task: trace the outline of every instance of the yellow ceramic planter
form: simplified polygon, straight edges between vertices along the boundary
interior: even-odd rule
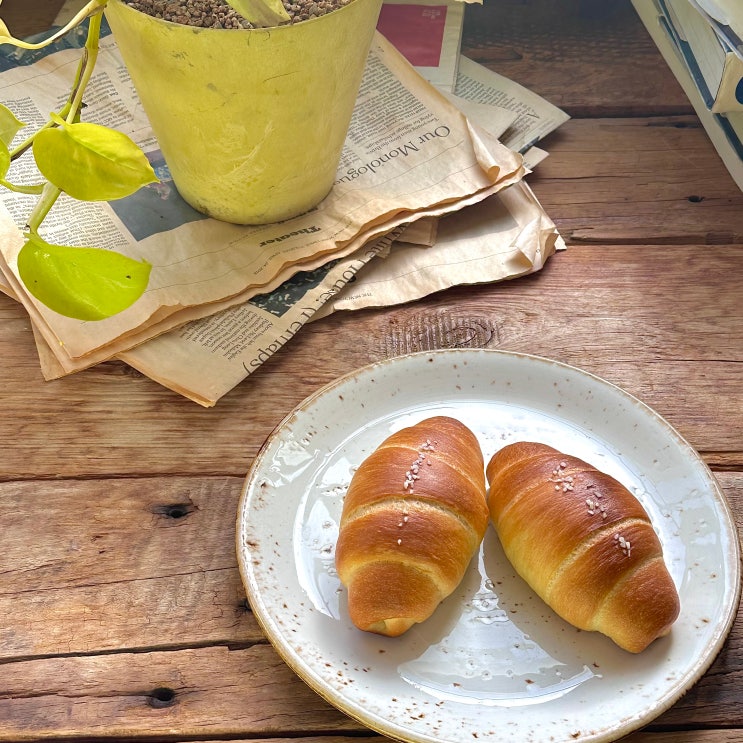
[[[248,225],[280,221],[308,210],[321,201],[331,189],[381,5],[381,0],[359,0],[324,16],[292,25],[265,29],[199,29],[152,18],[116,0],[109,0],[105,14],[178,190],[195,209],[218,219]]]

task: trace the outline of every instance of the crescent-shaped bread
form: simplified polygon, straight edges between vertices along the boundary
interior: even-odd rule
[[[642,504],[630,491],[615,479],[583,461],[540,443],[520,442],[505,446],[490,459],[486,471],[489,487],[488,503],[492,521],[507,556],[516,570],[532,588],[556,613],[579,629],[600,631],[629,652],[639,653],[657,638],[666,635],[679,614],[680,606],[677,590],[665,563],[661,543]]]
[[[463,423],[450,417],[437,416],[396,432],[384,441],[358,468],[353,476],[344,500],[335,557],[338,574],[348,591],[348,610],[353,623],[362,630],[390,636],[400,635],[413,625],[430,617],[440,602],[456,588],[481,541],[488,524],[483,455],[476,437]]]

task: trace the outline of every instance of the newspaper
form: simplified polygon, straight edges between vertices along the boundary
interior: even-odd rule
[[[438,220],[433,239],[430,234],[419,236],[412,232],[401,235],[389,258],[375,263],[356,277],[355,282],[342,290],[318,312],[314,319],[326,316],[336,310],[348,310],[404,303],[453,285],[499,281],[539,270],[553,253],[566,247],[553,222],[544,211],[530,188],[522,181],[473,207]],[[475,121],[501,140],[524,152],[525,163],[533,169],[548,153],[533,145],[570,118],[565,112],[522,86],[462,56],[457,81],[457,94],[446,95],[471,121]],[[418,249],[422,245],[436,247],[425,251]]]
[[[521,276],[540,270],[551,255],[565,246],[554,224],[544,211],[531,190],[523,180],[476,205],[439,219],[435,245],[429,247],[407,244],[401,240],[387,257],[368,266],[353,284],[348,284],[324,304],[314,318],[318,319],[338,310],[356,310],[370,307],[389,306],[411,301],[455,285],[488,283]]]
[[[419,217],[457,209],[462,200],[486,196],[518,180],[525,173],[521,158],[484,130],[469,123],[459,111],[422,78],[379,33],[370,54],[335,185],[330,195],[311,213],[281,223],[254,227],[238,226],[207,219],[184,204],[169,179],[143,114],[132,102],[137,100],[110,36],[104,39],[86,116],[124,130],[146,150],[162,181],[110,204],[90,204],[64,199],[45,227],[49,242],[99,245],[152,263],[150,287],[134,305],[116,316],[90,324],[57,315],[28,295],[18,277],[16,260],[22,241],[6,239],[0,245],[6,277],[60,363],[70,371],[95,359],[107,358],[177,326],[224,308],[221,304],[237,304],[280,285],[297,270],[313,270],[329,260],[352,254],[369,241]],[[70,49],[40,60],[35,65],[5,71],[0,82],[0,96],[22,121],[38,120],[58,102],[49,99],[50,75],[68,75],[78,56]],[[20,226],[27,212],[29,196],[10,194],[2,198],[2,216]],[[32,178],[26,161],[18,163],[14,179]]]
[[[118,358],[162,385],[206,407],[212,406],[294,337],[325,302],[347,283],[372,259],[388,250],[402,228],[345,259],[330,262],[315,271],[299,272],[273,292],[257,295],[247,302],[192,322],[121,354]],[[36,334],[38,351],[45,378],[51,381],[66,374],[46,344]]]
[[[190,324],[119,355],[122,360],[158,382],[203,405],[212,405],[294,337],[304,324],[339,310],[402,304],[457,284],[499,281],[538,271],[555,251],[566,248],[562,238],[527,184],[521,180],[492,196],[443,217],[422,218],[382,241],[365,248],[348,259],[333,264],[330,269],[297,276],[272,295],[263,295],[239,307]],[[563,112],[521,86],[484,68],[469,66],[480,84],[468,88],[490,103],[471,103],[460,97],[460,105],[471,116],[473,111],[494,137],[502,137],[508,133],[524,142],[538,141],[568,118]],[[536,163],[548,153],[525,143],[526,159],[532,154]]]
[[[43,312],[26,298],[45,379],[54,379],[110,358],[119,358],[165,386],[205,406],[211,406],[296,335],[306,322],[336,309],[349,309],[344,288],[352,278],[357,286],[380,265],[398,266],[413,246],[435,247],[424,262],[410,263],[426,281],[415,285],[402,281],[386,302],[394,305],[457,283],[472,283],[472,273],[452,269],[475,245],[471,235],[465,240],[452,240],[452,235],[472,222],[491,237],[481,243],[514,243],[522,255],[492,262],[484,253],[470,264],[481,280],[499,280],[537,269],[555,248],[564,247],[556,231],[521,178],[527,172],[517,155],[496,140],[508,132],[528,106],[528,123],[519,134],[525,142],[536,142],[564,119],[554,107],[522,88],[478,65],[479,94],[487,103],[473,101],[466,117],[418,75],[387,42],[378,37],[373,48],[338,175],[339,184],[365,183],[360,195],[372,194],[391,209],[360,225],[354,238],[326,252],[309,251],[251,290],[208,304],[180,308],[167,317],[128,331],[126,348],[104,345],[75,359],[55,348],[56,336],[45,331]],[[112,43],[105,48],[114,61],[113,71],[101,76],[102,89],[93,100],[120,129],[127,122],[139,141],[154,145]],[[443,142],[431,157],[449,162],[451,170],[465,162],[479,177],[468,176],[478,188],[461,189],[453,199],[430,199],[425,176],[432,175],[421,152]],[[193,223],[181,217],[172,228],[185,241],[200,239],[211,246],[226,233],[239,241],[256,228],[235,227],[192,215]],[[121,235],[128,236],[113,204],[98,208],[97,244],[122,249]],[[377,181],[369,171],[358,174],[363,167],[381,170],[400,164],[389,160],[382,168],[374,163],[386,152],[408,147],[408,155],[397,154],[401,163],[419,154],[415,167],[396,171],[394,178]],[[169,205],[180,200],[160,165],[166,208],[152,199],[145,204],[157,218],[169,217]],[[20,232],[6,214],[0,225],[3,257],[19,247]],[[417,208],[401,208],[399,181],[423,185]],[[11,270],[0,276],[0,290],[22,301],[24,292]],[[307,232],[287,237],[285,228],[275,252],[282,254],[285,240],[309,241],[317,233]],[[512,215],[518,235],[502,227],[506,211]],[[460,227],[441,218],[454,212],[461,213]],[[508,115],[484,117],[475,122],[479,114],[499,108]],[[524,146],[526,157],[535,152],[537,161],[547,154],[535,147]],[[433,124],[449,129],[446,137],[433,135]],[[498,207],[493,200],[501,192],[511,194]],[[68,237],[77,242],[82,221]],[[167,232],[155,236],[169,249]],[[7,73],[0,74],[0,89],[7,85]],[[66,235],[64,219],[56,228]],[[25,103],[33,113],[33,97]],[[59,71],[56,61],[48,75]],[[383,256],[397,256],[389,264]],[[466,99],[456,98],[465,109]]]
[[[460,56],[457,79],[454,93],[459,101],[458,105],[474,121],[488,127],[487,118],[483,119],[475,110],[464,107],[468,104],[461,104],[462,99],[469,102],[499,109],[515,115],[515,119],[501,139],[506,146],[518,152],[524,153],[536,143],[568,120],[569,115],[527,88],[496,73],[466,57]]]

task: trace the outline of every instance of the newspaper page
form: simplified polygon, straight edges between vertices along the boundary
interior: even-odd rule
[[[540,96],[517,83],[496,73],[466,57],[461,55],[458,70],[458,74],[454,94],[459,98],[470,102],[498,108],[516,115],[516,119],[501,139],[506,146],[518,152],[526,152],[529,148],[568,120],[569,115]],[[487,124],[476,112],[472,112],[473,121],[479,123],[487,128]]]
[[[119,358],[156,381],[202,405],[210,407],[294,337],[304,324],[336,310],[399,304],[454,285],[503,280],[539,270],[554,251],[565,247],[561,237],[525,182],[520,181],[490,197],[435,220],[435,235],[416,231],[417,223],[353,255],[309,274],[298,274],[273,293],[257,297],[242,305],[189,324],[121,354]],[[409,236],[435,246],[426,248],[405,242]]]
[[[450,203],[455,209],[457,200],[517,181],[524,172],[522,159],[486,132],[472,125],[432,87],[428,85],[389,43],[378,33],[370,55],[336,183],[330,195],[313,212],[283,223],[254,227],[233,225],[204,218],[185,205],[174,188],[141,112],[111,37],[106,37],[95,81],[101,86],[93,95],[86,111],[87,116],[115,126],[149,147],[149,156],[161,176],[161,183],[145,187],[131,197],[102,205],[64,200],[44,233],[49,242],[100,245],[150,262],[153,267],[149,290],[131,307],[112,318],[88,324],[56,315],[27,294],[17,275],[18,240],[0,244],[6,276],[57,357],[78,360],[95,351],[106,350],[110,356],[150,337],[178,324],[185,309],[205,316],[214,312],[214,302],[238,303],[287,279],[295,268],[312,259],[317,264],[353,253],[373,226],[379,235],[411,220],[427,207]],[[68,74],[77,57],[63,50],[28,67],[10,69],[0,76],[0,95],[21,120],[39,122],[43,112],[59,103],[48,99],[54,77]],[[4,217],[22,225],[28,206],[27,197],[11,194],[0,205]]]
[[[372,240],[345,258],[333,259],[310,270],[299,270],[273,291],[260,293],[247,302],[192,322],[117,356],[159,383],[205,406],[211,406],[293,337],[307,321],[336,309],[351,309],[343,287],[353,278],[357,282],[382,263],[381,258],[400,249],[400,258],[415,245],[436,245],[440,218],[424,216],[378,240]],[[465,219],[460,241],[451,240],[451,229],[444,230],[437,266],[428,261],[420,275],[430,278],[417,288],[421,296],[456,283],[471,283],[473,274],[456,270],[470,219]],[[511,261],[513,275],[539,269],[541,260],[550,255],[551,223],[543,212],[539,217],[544,228],[543,247],[537,248],[539,229],[523,230],[515,242],[522,253]],[[500,136],[515,122],[520,114],[490,104],[468,103],[465,99],[453,98],[463,108],[469,105],[468,118],[477,119],[494,136]],[[487,219],[490,231],[503,243],[506,230],[499,227],[498,209],[491,207],[494,197],[482,192],[463,200],[457,208],[469,204],[491,204],[488,209],[469,205],[461,214],[467,214],[483,228]],[[45,341],[35,329],[42,369],[47,379],[53,379],[70,372],[61,366]],[[528,188],[518,181],[518,189],[529,195],[519,199],[506,197],[516,223],[527,221],[528,207],[541,210]],[[409,282],[402,282],[390,296],[389,305],[412,299]],[[486,260],[484,265],[494,280],[511,277],[509,271],[493,271],[495,265],[507,265],[508,259],[498,261]],[[0,273],[0,290],[13,296],[13,290]],[[533,146],[526,150],[526,161],[533,152],[540,159],[547,154]],[[485,276],[474,256],[470,267],[481,277]],[[500,77],[483,68],[485,78],[492,82]],[[523,92],[530,99],[534,94],[516,85],[513,93]],[[565,247],[555,232],[555,248]],[[446,214],[448,209],[439,207],[430,213]],[[422,264],[412,261],[411,268],[420,269]],[[426,267],[440,269],[431,274]],[[473,113],[478,107],[482,116]],[[500,187],[490,188],[495,194]],[[531,269],[524,266],[531,260]]]
[[[296,335],[306,323],[337,310],[399,304],[457,284],[469,284],[513,278],[539,270],[556,249],[564,248],[564,243],[525,182],[520,181],[492,196],[436,220],[436,239],[431,248],[402,242],[407,233],[391,236],[314,272],[297,274],[273,293],[256,296],[247,303],[188,324],[121,354],[119,358],[161,384],[206,407],[214,405]]]
[[[192,322],[121,354],[120,359],[160,384],[206,407],[212,406],[294,337],[328,298],[336,293],[357,274],[369,261],[388,250],[397,235],[398,230],[343,259],[333,261],[313,271],[299,271],[273,292],[257,295],[247,302]],[[47,380],[57,379],[67,373],[59,364],[46,343],[35,334],[43,374]]]
[[[428,217],[419,219],[405,227],[402,232],[399,239],[409,243],[429,246],[435,244],[438,220],[433,217]]]
[[[544,211],[530,188],[521,182],[462,213],[442,218],[443,228],[438,224],[434,242],[417,241],[414,233],[404,233],[398,240],[408,246],[394,244],[393,254],[360,273],[353,285],[339,292],[314,318],[321,318],[340,308],[346,310],[408,302],[457,283],[495,282],[539,270],[551,254],[566,247],[554,224]],[[549,153],[533,145],[568,119],[567,114],[526,88],[463,57],[457,90],[463,95],[446,95],[468,117],[496,136],[523,150],[526,166],[533,167]],[[436,244],[435,250],[416,250],[415,246]]]
[[[79,359],[72,360],[64,356],[57,355],[54,374],[60,369],[66,374],[82,370],[112,358],[109,349],[99,349]],[[436,217],[478,202],[499,190],[499,186],[493,186],[470,197],[421,211],[423,215]],[[172,315],[159,325],[165,332],[188,322],[204,317],[203,308],[195,307],[182,309],[177,316],[178,324]],[[152,337],[152,326],[147,326],[138,335],[135,331],[127,338],[132,346],[129,350],[130,358],[134,358],[140,344],[157,341],[157,336]],[[354,242],[360,246],[370,245],[372,238],[392,234],[385,228],[370,228]],[[305,263],[295,264],[291,274],[301,271],[310,271],[320,269],[325,263],[327,258],[318,258]],[[259,292],[254,292],[240,302],[233,299],[222,302],[216,302],[210,305],[211,314],[215,314],[229,307],[233,307],[247,300]],[[276,282],[267,287],[266,292],[274,291],[279,292],[283,291],[283,283]],[[32,319],[39,333],[39,337],[43,338],[38,319],[31,314]],[[180,363],[188,364],[188,358],[183,356]],[[2,227],[0,224],[0,239],[4,239],[2,235]],[[379,248],[369,248],[376,254]],[[121,356],[123,350],[114,355]],[[47,375],[46,370],[42,364],[43,372]],[[5,239],[10,242],[13,236]]]
[[[314,319],[324,317],[335,311],[394,305],[414,300],[455,285],[489,283],[518,277],[540,270],[551,255],[565,246],[554,224],[545,212],[524,180],[475,205],[439,219],[435,245],[428,247],[403,243],[404,235],[385,259],[377,260],[366,268],[357,281],[342,288],[319,310]]]
[[[423,218],[405,227],[400,235],[368,247],[344,261],[337,261],[327,273],[318,269],[308,286],[308,275],[297,276],[272,295],[267,295],[214,316],[192,323],[119,355],[121,359],[165,386],[205,406],[213,405],[295,335],[305,322],[325,316],[334,310],[400,304],[459,283],[464,284],[503,280],[539,270],[553,252],[566,246],[529,187],[521,181],[487,198],[440,218]],[[502,134],[514,120],[512,116],[489,123],[492,135]],[[433,251],[420,251],[420,245],[437,246]],[[502,194],[502,202],[494,201]]]
[[[257,296],[245,303],[191,323],[121,354],[120,359],[162,385],[206,407],[212,406],[290,341],[304,326],[324,303],[382,251],[386,249],[394,238],[390,235],[346,258],[334,261],[316,271],[297,273],[277,290],[271,293]]]
[[[15,292],[14,292],[6,278],[2,272],[0,272],[0,292],[14,299],[19,300]]]

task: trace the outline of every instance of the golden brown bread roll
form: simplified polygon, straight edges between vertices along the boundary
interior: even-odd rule
[[[539,596],[561,617],[580,629],[600,631],[629,652],[639,653],[655,639],[668,633],[680,610],[677,590],[664,562],[661,544],[641,503],[618,481],[577,458],[563,454],[544,444],[521,442],[505,446],[490,459],[486,471],[489,487],[488,502],[491,518],[507,556],[516,570]]]
[[[477,438],[463,423],[440,415],[399,431],[385,440],[359,467],[352,478],[344,502],[335,557],[339,577],[348,590],[348,605],[351,620],[359,629],[395,637],[432,614],[440,602],[456,588],[481,541],[488,524],[483,457]]]

